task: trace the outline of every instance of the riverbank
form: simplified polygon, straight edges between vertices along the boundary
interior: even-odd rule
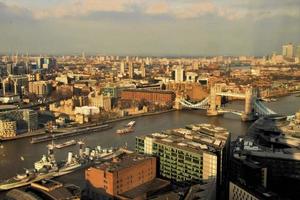
[[[110,120],[105,121],[102,123],[109,123],[107,124],[111,123],[121,121],[137,118],[145,116],[157,115],[170,112],[176,111],[176,109],[172,109],[168,110],[155,112],[144,113],[135,115],[127,116],[123,117]]]
[[[135,115],[127,116],[109,120],[102,121],[100,124],[108,124],[121,121],[132,119],[145,116],[156,115],[171,112],[177,110],[175,109],[171,109],[169,110],[154,112],[144,113]],[[0,138],[0,142],[2,142],[20,139],[27,138],[31,138],[35,136],[38,136],[45,135],[45,132],[46,133],[44,129],[40,130],[38,130],[33,132],[21,134],[14,137],[6,138]],[[94,123],[90,124],[85,124],[85,126],[83,126],[87,128],[90,127],[97,125],[99,125],[99,123]],[[73,130],[81,127],[71,127],[70,130],[67,130],[68,131],[75,131]],[[65,128],[64,128],[63,128],[55,130],[58,131],[65,130],[66,133],[66,130]]]

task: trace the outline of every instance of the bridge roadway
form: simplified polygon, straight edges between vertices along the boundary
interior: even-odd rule
[[[255,98],[253,105],[254,111],[255,112],[254,114],[259,116],[263,116],[275,114],[277,113],[275,112],[264,105],[260,100],[256,99]],[[201,101],[201,102],[194,104],[184,99],[180,99],[179,102],[182,106],[190,108],[199,109],[208,109],[209,107],[209,100],[210,96],[208,96],[208,97]],[[244,112],[242,111],[230,109],[217,109],[217,112],[221,114],[224,113],[232,113],[237,115],[242,116]],[[227,96],[238,97],[242,98],[246,96],[243,94],[231,93],[225,92],[223,93],[217,93],[217,95]]]
[[[243,98],[243,99],[247,96],[244,94],[238,93],[224,92],[217,92],[216,95],[219,96],[235,97],[239,98]]]

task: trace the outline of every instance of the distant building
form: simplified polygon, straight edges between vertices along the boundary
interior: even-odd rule
[[[125,64],[126,63],[122,62],[120,64],[120,72],[122,75],[125,74]]]
[[[51,84],[45,81],[32,81],[34,82],[29,82],[29,93],[33,93],[39,96],[46,96],[50,94],[51,90]]]
[[[166,104],[171,103],[175,100],[175,96],[174,92],[170,91],[156,90],[136,89],[126,89],[128,90],[123,90],[121,93],[121,100],[134,101],[139,101],[144,100],[148,101],[152,103]]]
[[[99,114],[100,112],[99,108],[98,107],[88,106],[84,106],[80,107],[75,107],[75,109],[74,113],[77,114],[81,114],[87,116],[96,115],[94,114]]]
[[[172,74],[173,78],[174,81],[175,79],[175,82],[182,82],[186,80],[186,77],[185,72],[181,65],[180,66],[176,66],[176,67],[173,72]]]
[[[293,44],[289,43],[290,44],[284,45],[282,47],[282,54],[284,57],[291,58],[294,56],[294,48]]]
[[[116,87],[110,86],[106,86],[108,87],[101,88],[101,94],[105,95],[103,96],[108,96],[113,98],[117,98],[118,96],[118,88]]]
[[[140,68],[141,74],[141,75],[144,79],[146,76],[146,70],[145,65],[146,64],[142,63]]]
[[[182,185],[189,185],[202,183],[216,179],[216,183],[210,189],[211,191],[217,189],[218,193],[222,185],[225,186],[225,178],[226,164],[228,158],[230,138],[230,134],[226,129],[207,124],[196,124],[187,126],[187,129],[182,128],[165,131],[161,133],[155,133],[144,136],[136,137],[136,152],[157,156],[159,159],[159,175]]]
[[[0,120],[0,138],[3,137],[3,138],[12,137],[16,136],[17,130],[16,125],[16,121],[8,120],[2,119],[4,120]]]
[[[131,77],[131,80],[134,76],[134,72],[133,63],[131,62],[129,62],[128,67],[128,73],[130,79]]]
[[[94,91],[95,92],[91,92],[88,97],[89,101],[89,105],[92,106],[93,106],[97,107],[102,108],[106,111],[110,111],[112,106],[111,97],[109,96],[104,96],[102,93],[100,96],[100,92]]]
[[[299,44],[296,48],[295,58],[296,57],[300,59],[300,46]]]

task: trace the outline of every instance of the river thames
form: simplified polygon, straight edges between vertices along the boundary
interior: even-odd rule
[[[116,147],[127,143],[129,148],[130,149],[134,150],[136,136],[143,135],[163,130],[182,127],[188,124],[197,123],[209,123],[226,128],[231,132],[231,139],[233,140],[238,136],[244,135],[251,123],[246,123],[241,121],[239,116],[231,114],[226,114],[222,116],[214,117],[209,117],[205,115],[206,111],[196,110],[184,110],[180,111],[176,111],[155,115],[141,117],[134,119],[136,122],[135,131],[126,135],[119,135],[115,133],[118,128],[122,127],[132,120],[126,120],[112,123],[112,129],[94,133],[73,137],[57,141],[60,143],[72,139],[82,140],[89,146],[93,147],[99,145],[103,148]],[[41,158],[42,155],[47,153],[47,142],[35,144],[31,144],[29,138],[19,139],[19,140],[3,142],[0,151],[0,179],[8,178],[17,174],[18,173],[23,173],[25,168],[33,168],[33,163]],[[300,109],[300,98],[295,95],[280,97],[277,102],[264,103],[270,108],[280,114],[292,115],[293,114]],[[83,186],[83,178],[84,176],[83,169],[74,173],[59,178],[60,181],[74,183]],[[66,159],[68,151],[78,152],[78,146],[74,146],[55,151],[56,160]],[[236,101],[228,104],[228,107],[243,110],[244,106],[244,101]]]

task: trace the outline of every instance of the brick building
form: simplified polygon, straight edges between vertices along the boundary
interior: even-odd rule
[[[156,178],[156,159],[157,158],[153,157],[134,154],[132,155],[128,155],[120,159],[116,159],[109,163],[105,163],[95,167],[89,168],[85,173],[85,178],[93,187],[98,188],[103,188],[107,194],[114,196],[130,190],[138,186],[148,182]]]
[[[152,103],[166,104],[174,101],[175,99],[175,93],[171,91],[153,90],[132,89],[127,89],[129,90],[123,90],[121,93],[121,100],[129,100],[138,101],[145,100]]]

